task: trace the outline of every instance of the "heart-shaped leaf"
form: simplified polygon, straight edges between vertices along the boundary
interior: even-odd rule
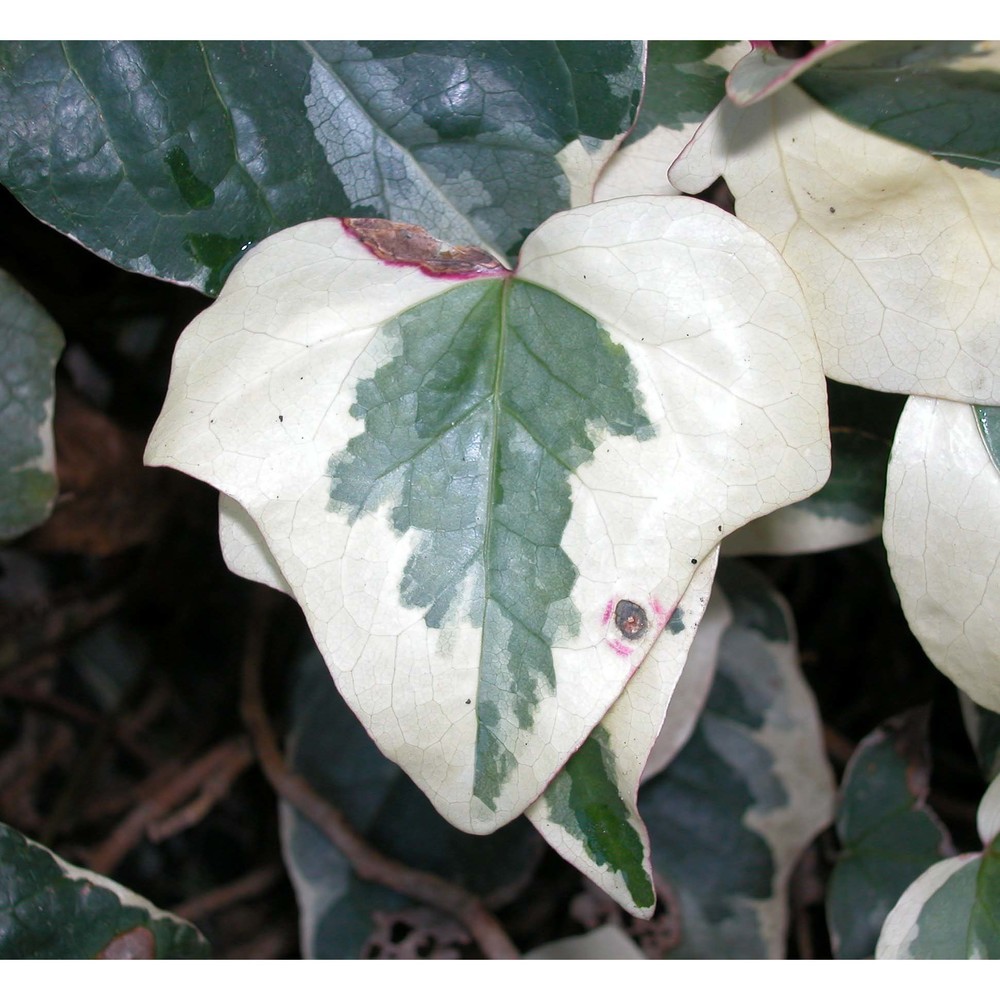
[[[233,498],[231,566],[255,578],[265,575],[297,597],[342,693],[385,752],[407,770],[446,817],[463,829],[485,833],[524,811],[600,721],[648,652],[698,567],[725,535],[748,520],[818,489],[830,469],[823,377],[794,279],[768,244],[723,211],[684,198],[644,198],[590,205],[552,218],[529,237],[513,275],[480,251],[443,245],[422,231],[371,220],[313,222],[279,234],[247,254],[214,304],[181,335],[165,407],[150,439],[146,459],[202,477]]]
[[[8,42],[0,46],[0,180],[37,216],[122,267],[215,292],[232,264],[250,244],[286,227],[322,216],[382,216],[425,226],[451,242],[487,245],[498,255],[515,253],[526,233],[575,200],[589,200],[595,177],[634,121],[641,92],[645,46],[637,42],[81,42]]]
[[[1000,331],[996,302],[1000,287],[1000,227],[1000,180],[978,171],[965,170],[847,123],[814,102],[794,84],[750,108],[738,108],[727,100],[710,116],[670,172],[670,181],[682,191],[699,192],[721,174],[736,198],[736,215],[769,239],[800,278],[829,377],[882,391],[925,395],[991,405],[1000,404],[1000,373],[996,370],[995,347]]]
[[[884,537],[891,570],[908,623],[931,661],[976,702],[994,711],[1000,711],[1000,667],[996,654],[996,624],[1000,613],[1000,474],[980,435],[974,408],[953,402],[913,397],[905,405],[893,447],[888,472]]]

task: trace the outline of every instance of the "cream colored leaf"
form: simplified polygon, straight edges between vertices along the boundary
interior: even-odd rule
[[[726,100],[715,110],[670,173],[671,182],[683,191],[699,191],[721,173],[735,196],[737,216],[768,238],[797,274],[807,299],[828,377],[884,391],[924,395],[996,405],[1000,399],[1000,180],[975,170],[964,169],[848,124],[824,109],[791,84],[767,100],[743,109]]]
[[[976,702],[994,711],[1000,711],[1000,655],[997,640],[997,624],[1000,614],[1000,476],[979,436],[972,407],[958,403],[914,397],[907,402],[897,431],[889,466],[884,534],[890,567],[909,625],[933,663]]]

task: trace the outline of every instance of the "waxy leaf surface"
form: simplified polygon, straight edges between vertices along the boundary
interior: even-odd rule
[[[118,265],[216,293],[228,269],[248,246],[283,228],[322,216],[380,216],[421,225],[450,242],[488,246],[497,254],[515,254],[526,233],[569,204],[574,190],[591,192],[594,178],[634,121],[641,92],[645,48],[640,42],[109,42],[8,42],[0,46],[0,180],[37,216]]]
[[[584,201],[602,201],[617,197],[651,194],[664,195],[681,193],[668,181],[667,170],[696,132],[699,126],[725,95],[726,72],[747,49],[747,43],[728,43],[708,41],[650,41],[648,50],[643,100],[635,126],[601,172],[594,190]]]
[[[932,662],[978,704],[1000,712],[1000,662],[997,658],[997,623],[1000,613],[1000,474],[980,436],[973,407],[947,401],[913,397],[906,403],[893,446],[888,473],[884,537],[891,571],[908,623]]]
[[[342,693],[385,752],[407,770],[446,817],[463,829],[485,833],[524,811],[600,721],[655,642],[698,567],[725,535],[755,516],[810,494],[829,471],[824,382],[794,279],[767,242],[718,209],[685,198],[645,198],[592,205],[554,217],[528,237],[514,274],[474,253],[438,245],[432,260],[386,259],[418,234],[383,228],[376,242],[362,227],[332,219],[298,226],[255,247],[237,267],[218,300],[179,340],[170,390],[146,457],[203,478],[233,499],[223,510],[231,567],[294,593]]]
[[[736,215],[769,239],[800,278],[827,372],[831,378],[887,392],[918,394],[991,405],[1000,404],[1000,318],[1000,179],[960,167],[848,124],[816,103],[792,84],[768,99],[745,109],[723,101],[670,172],[670,181],[682,191],[697,192],[721,174],[736,198]]]

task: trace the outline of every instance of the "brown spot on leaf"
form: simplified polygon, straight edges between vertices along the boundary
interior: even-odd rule
[[[620,600],[615,607],[615,624],[625,638],[631,640],[637,640],[645,634],[648,626],[648,619],[645,610],[634,602],[627,600]]]
[[[95,957],[99,959],[122,960],[153,959],[156,957],[154,933],[146,927],[139,926],[126,931],[112,939]]]
[[[389,263],[417,266],[427,274],[453,277],[487,275],[504,275],[508,273],[506,268],[490,254],[480,248],[471,246],[454,246],[438,239],[420,226],[376,218],[351,218],[341,220],[344,228],[366,246],[376,257]]]

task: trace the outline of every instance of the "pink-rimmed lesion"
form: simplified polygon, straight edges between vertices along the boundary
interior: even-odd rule
[[[487,251],[475,246],[455,246],[439,239],[420,226],[379,218],[345,218],[340,220],[345,231],[364,245],[373,255],[391,265],[414,266],[430,276],[458,279],[478,277],[507,277],[511,272]]]
[[[645,641],[652,627],[654,640],[666,626],[673,612],[666,610],[657,598],[651,596],[648,602],[649,611],[640,603],[628,598],[612,598],[607,601],[602,613],[601,624],[606,631],[613,622],[618,635],[612,635],[604,640],[611,650],[621,657],[629,657],[633,655],[639,643]]]

